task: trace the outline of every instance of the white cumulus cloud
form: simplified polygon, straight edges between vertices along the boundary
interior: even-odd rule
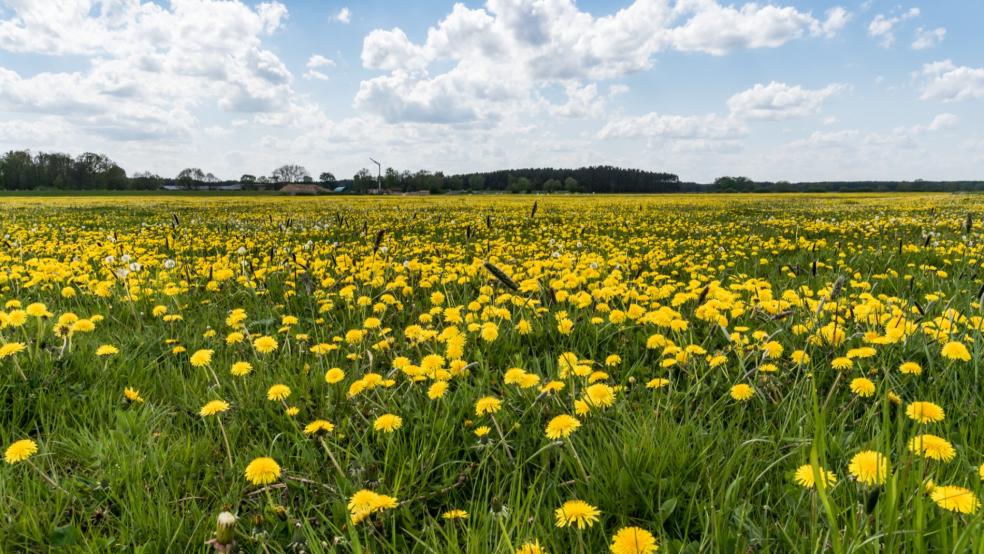
[[[919,26],[916,31],[916,37],[911,46],[914,50],[921,50],[931,48],[937,45],[943,41],[946,34],[946,30],[944,27],[940,27],[930,30],[926,30]]]
[[[720,4],[715,0],[637,0],[613,14],[597,17],[580,9],[572,0],[488,0],[482,9],[455,4],[450,14],[429,29],[423,42],[413,42],[401,28],[372,30],[364,39],[361,58],[364,67],[386,73],[362,82],[355,100],[356,107],[381,115],[390,121],[425,121],[440,122],[495,121],[520,108],[545,105],[548,112],[561,113],[570,109],[545,103],[542,89],[560,84],[568,91],[567,106],[574,90],[583,95],[592,82],[611,79],[652,68],[659,51],[674,50],[720,55],[739,49],[773,48],[799,38],[832,36],[845,25],[850,15],[842,8],[829,9],[822,20],[794,7],[748,3],[738,7]],[[577,113],[592,113],[596,110],[577,109]]]
[[[966,66],[957,66],[949,59],[923,65],[920,75],[924,80],[920,99],[925,100],[938,100],[946,102],[969,99],[984,98],[984,67],[975,68]]]
[[[683,51],[697,51],[717,55],[723,55],[740,48],[773,48],[806,35],[820,35],[833,36],[846,24],[849,12],[839,7],[829,10],[825,21],[816,20],[809,12],[802,12],[793,7],[783,7],[750,3],[738,8],[720,5],[715,2],[699,2],[679,3],[692,5],[692,15],[684,24],[667,30],[671,47]]]
[[[953,127],[958,123],[959,119],[956,115],[949,113],[943,113],[936,116],[927,127],[928,130],[935,131]]]
[[[741,122],[736,119],[715,114],[697,115],[690,116],[661,114],[653,112],[641,116],[616,118],[606,124],[598,133],[598,138],[605,139],[651,137],[666,139],[695,140],[700,139],[721,140],[738,138],[747,134],[747,130]]]
[[[818,113],[823,103],[830,98],[848,89],[844,84],[832,84],[820,89],[806,89],[798,85],[793,86],[783,83],[774,81],[767,84],[757,84],[751,88],[733,95],[728,99],[727,104],[732,114],[739,118],[752,119],[779,120],[806,116]]]
[[[74,71],[56,71],[24,75],[0,66],[0,110],[62,116],[88,132],[118,140],[173,139],[186,137],[196,124],[198,111],[210,108],[253,115],[271,122],[275,116],[287,121],[290,113],[303,109],[291,86],[292,75],[276,54],[263,46],[263,39],[282,27],[287,17],[286,6],[277,2],[263,2],[252,7],[237,0],[174,0],[166,7],[144,0],[78,0],[10,3],[5,19],[0,19],[0,50],[49,55],[88,55],[89,64]]]
[[[307,70],[303,75],[304,79],[329,80],[329,76],[322,71],[323,68],[334,67],[336,62],[319,54],[313,54],[307,61],[305,66]]]
[[[917,17],[921,14],[919,8],[914,7],[898,15],[887,17],[883,14],[877,14],[873,20],[869,23],[868,32],[869,36],[878,40],[880,45],[884,48],[889,48],[894,44],[895,40],[894,27],[900,23]]]

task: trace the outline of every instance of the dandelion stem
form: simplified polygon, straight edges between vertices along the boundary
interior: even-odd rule
[[[22,368],[20,367],[19,363],[15,357],[14,360],[14,365],[17,370],[23,379],[24,381],[28,381],[28,379]]]
[[[35,341],[35,346],[34,350],[35,356],[39,358],[40,354],[40,347],[42,340],[44,330],[44,326],[41,319],[37,319],[37,331]]]
[[[57,483],[54,480],[38,467],[30,460],[25,460],[26,463],[36,471],[52,486],[58,490],[62,492],[71,496],[71,494]]]
[[[228,439],[222,422],[221,417],[217,417],[218,424],[223,440],[230,468],[234,466]]]
[[[575,449],[571,440],[569,439],[565,440],[566,445],[572,454],[575,460],[580,471],[581,475],[585,482],[588,482],[590,479],[580,458]]]
[[[338,472],[340,476],[344,477],[345,473],[342,469],[331,450],[323,438],[318,440],[322,445],[326,453],[334,466]]]
[[[213,378],[216,386],[216,388],[221,388],[221,385],[217,376],[217,375],[211,365],[209,365],[205,367],[207,367]]]
[[[507,454],[511,462],[515,461],[508,444],[505,439],[503,432],[499,424],[494,415],[491,418],[498,433],[500,438],[500,442],[502,443]]]

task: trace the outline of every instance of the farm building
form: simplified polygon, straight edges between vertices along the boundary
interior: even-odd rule
[[[281,194],[290,195],[317,195],[331,192],[331,190],[315,184],[299,184],[295,183],[286,185],[277,191]]]

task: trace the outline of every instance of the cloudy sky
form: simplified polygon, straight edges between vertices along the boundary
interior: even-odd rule
[[[172,175],[193,165],[227,179],[244,173],[263,174],[288,161],[348,178],[373,156],[392,167],[452,172],[515,167],[609,164],[675,172],[685,180],[708,181],[725,174],[772,180],[984,178],[984,2],[973,0],[898,2],[891,0],[774,0],[748,4],[726,0],[490,0],[486,2],[330,0],[254,2],[234,0],[0,0],[0,148],[104,152],[128,170]]]

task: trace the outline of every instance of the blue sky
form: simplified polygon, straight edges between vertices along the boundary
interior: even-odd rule
[[[385,2],[182,0],[155,3],[141,0],[0,0],[0,148],[104,152],[129,170],[173,175],[186,166],[200,167],[223,178],[268,173],[282,163],[301,163],[314,175],[328,170],[343,178],[368,165],[369,155],[400,169],[454,172],[515,167],[609,164],[675,172],[685,180],[708,181],[725,174],[772,180],[909,179],[984,179],[984,37],[977,28],[984,17],[982,2],[796,1],[730,3],[725,0],[637,0],[633,1],[493,0],[486,2]]]

